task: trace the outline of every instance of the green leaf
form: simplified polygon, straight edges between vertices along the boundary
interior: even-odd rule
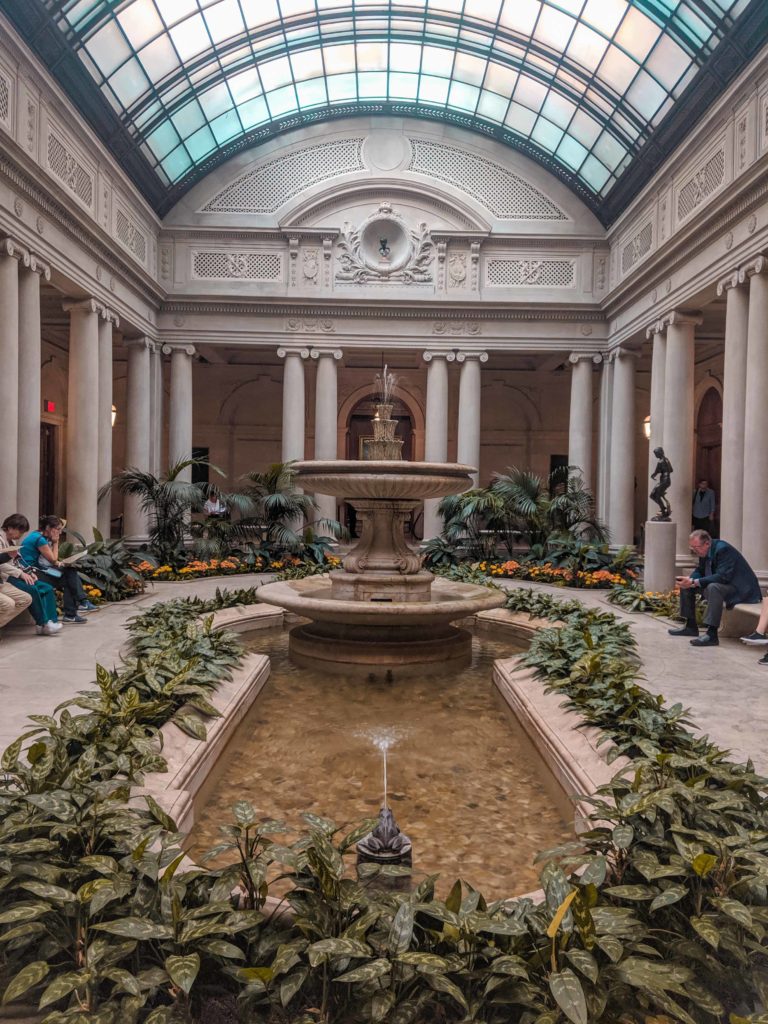
[[[714,905],[722,912],[746,928],[751,929],[753,924],[753,920],[750,910],[743,904],[738,901],[731,898],[711,898],[710,902]]]
[[[173,820],[160,806],[152,796],[145,794],[145,800],[152,817],[168,831],[174,833],[178,831],[176,823]]]
[[[247,827],[257,822],[257,814],[252,804],[245,800],[238,800],[233,806],[232,810],[236,822],[243,827]]]
[[[284,1008],[288,1006],[291,1001],[301,988],[309,974],[309,969],[304,965],[299,967],[294,971],[283,979],[280,984],[280,998],[281,1004]]]
[[[656,887],[640,885],[620,885],[605,888],[603,893],[619,899],[637,901],[652,900],[658,895],[659,891]]]
[[[315,967],[322,963],[335,957],[363,957],[368,958],[372,952],[368,946],[355,940],[347,939],[329,938],[313,943],[308,948],[307,953],[311,967]]]
[[[444,975],[436,974],[431,974],[426,976],[427,983],[433,990],[444,993],[450,996],[466,1011],[468,1011],[468,1005],[464,996],[457,984]]]
[[[171,938],[173,934],[172,930],[167,926],[158,924],[143,918],[127,917],[91,926],[96,930],[100,930],[123,937],[140,940]]]
[[[200,957],[196,952],[185,956],[168,956],[165,961],[165,968],[172,981],[188,995],[200,970]]]
[[[182,731],[188,735],[199,740],[207,740],[207,731],[205,726],[201,720],[197,716],[187,713],[178,710],[170,721],[174,724]]]
[[[413,932],[414,920],[414,909],[412,904],[408,902],[403,902],[398,909],[393,920],[388,939],[388,947],[392,955],[396,956],[407,951],[410,945]]]
[[[13,923],[23,921],[29,921],[37,918],[45,914],[52,912],[53,908],[49,904],[28,902],[16,904],[4,912],[0,913],[0,924]]]
[[[8,942],[17,939],[40,934],[46,931],[45,927],[42,923],[36,922],[30,922],[21,924],[0,935],[0,943]]]
[[[492,961],[488,968],[492,974],[496,974],[517,977],[528,980],[529,974],[527,966],[520,958],[509,955],[504,955]]]
[[[131,995],[140,996],[142,991],[139,980],[129,971],[121,968],[110,968],[104,972],[104,976],[115,983],[117,989],[124,991]]]
[[[34,961],[23,968],[12,980],[5,990],[2,1001],[3,1005],[13,1001],[43,980],[48,974],[50,969],[48,963],[44,961]]]
[[[584,950],[574,949],[566,952],[566,956],[569,961],[577,970],[594,983],[597,983],[599,972],[599,968],[596,960],[590,953]]]
[[[245,959],[245,953],[238,947],[232,943],[218,939],[211,939],[200,944],[200,947],[211,954],[224,957],[228,959],[236,959],[241,960]]]
[[[684,898],[688,895],[688,889],[682,885],[673,885],[662,891],[650,904],[649,911],[652,912],[662,907],[673,904]]]
[[[370,981],[382,977],[390,972],[391,968],[391,964],[389,960],[385,958],[379,958],[336,977],[333,980],[337,982],[349,983]]]
[[[586,1002],[582,986],[578,978],[569,968],[549,975],[549,986],[553,997],[562,1011],[573,1024],[588,1024],[588,1016]]]
[[[718,858],[712,854],[704,853],[700,853],[693,859],[692,864],[694,872],[700,877],[705,877],[718,863]]]
[[[446,909],[457,915],[461,907],[462,891],[461,880],[456,880],[445,902]]]
[[[45,989],[38,1004],[39,1010],[70,994],[74,990],[84,987],[90,980],[92,976],[90,971],[70,972],[57,976]]]
[[[619,825],[614,828],[612,834],[613,844],[620,849],[627,849],[630,845],[634,836],[634,828],[630,825]]]
[[[438,955],[424,952],[414,951],[409,951],[401,954],[397,957],[397,961],[415,967],[418,972],[427,974],[432,973],[443,973],[449,970],[449,964],[446,959]]]
[[[56,902],[74,902],[78,899],[75,894],[62,887],[42,882],[32,879],[26,879],[19,882],[19,887],[24,889],[42,898]]]

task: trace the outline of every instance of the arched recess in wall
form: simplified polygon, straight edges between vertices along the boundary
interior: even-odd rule
[[[393,394],[406,408],[410,416],[413,434],[412,457],[414,461],[424,460],[424,441],[425,415],[421,404],[412,392],[398,382],[395,387]],[[349,423],[353,411],[358,404],[374,392],[373,384],[367,384],[354,389],[343,401],[339,409],[337,424],[338,428],[338,444],[337,451],[344,457],[347,450]]]
[[[696,451],[695,455],[696,477],[695,484],[701,479],[707,479],[716,493],[719,505],[720,495],[722,448],[722,419],[723,413],[722,386],[719,380],[713,377],[708,377],[697,387],[696,400],[697,409],[695,423]]]

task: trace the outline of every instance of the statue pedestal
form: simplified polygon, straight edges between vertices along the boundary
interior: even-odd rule
[[[647,521],[645,527],[644,590],[652,592],[665,592],[673,589],[675,585],[676,567],[676,544],[677,524],[673,522],[661,522]]]

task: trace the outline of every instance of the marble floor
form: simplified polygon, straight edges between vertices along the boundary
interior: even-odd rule
[[[757,770],[768,775],[768,666],[757,664],[764,648],[747,648],[736,640],[723,640],[717,649],[693,649],[685,639],[671,639],[667,634],[669,623],[648,615],[627,613],[605,603],[605,592],[581,592],[578,598],[629,621],[637,639],[643,664],[644,684],[655,693],[662,693],[669,703],[681,702],[688,707],[697,726],[717,743],[731,750],[736,760],[751,757]],[[208,598],[220,586],[249,587],[265,577],[245,576],[232,579],[209,579],[179,583],[156,583],[150,592],[133,601],[107,606],[91,615],[87,625],[68,625],[58,637],[36,637],[31,624],[5,628],[0,645],[0,751],[25,729],[28,715],[49,713],[59,703],[94,684],[94,666],[98,662],[110,668],[118,662],[125,639],[124,624],[132,616],[155,602],[193,593]],[[567,599],[575,593],[551,587],[541,588]],[[509,581],[506,587],[528,586]]]

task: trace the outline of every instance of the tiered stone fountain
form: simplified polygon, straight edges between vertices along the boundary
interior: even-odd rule
[[[358,543],[342,561],[342,568],[325,576],[268,584],[258,591],[259,600],[281,607],[312,622],[294,627],[290,635],[290,654],[292,661],[332,673],[392,679],[461,669],[471,661],[471,634],[451,623],[504,603],[504,593],[483,587],[437,578],[422,569],[422,555],[405,543],[404,523],[422,500],[461,492],[472,486],[473,466],[400,461],[402,442],[394,436],[396,421],[391,418],[394,377],[385,370],[377,380],[381,399],[373,421],[374,440],[369,447],[375,459],[348,461],[309,461],[295,463],[296,483],[305,490],[347,499],[355,508],[362,532]]]

